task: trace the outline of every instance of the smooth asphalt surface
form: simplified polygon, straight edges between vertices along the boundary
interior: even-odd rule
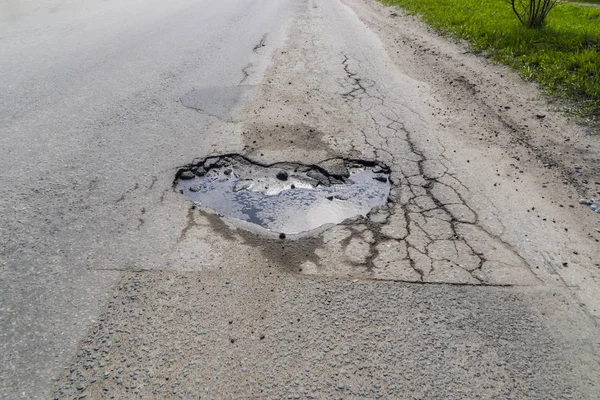
[[[72,1],[8,1],[0,2],[0,239],[0,397],[11,398],[21,394],[29,399],[44,392],[72,352],[82,333],[94,318],[120,273],[114,271],[142,264],[139,260],[156,259],[156,244],[164,241],[159,231],[155,237],[144,238],[130,232],[130,225],[136,226],[141,208],[118,200],[139,182],[142,199],[168,190],[176,167],[211,149],[203,148],[204,135],[220,135],[211,128],[215,118],[198,118],[198,112],[187,112],[178,99],[196,87],[237,86],[243,76],[242,69],[252,62],[252,72],[258,76],[267,64],[268,52],[256,53],[253,48],[268,31],[270,44],[279,40],[293,11],[293,3],[276,1]]]

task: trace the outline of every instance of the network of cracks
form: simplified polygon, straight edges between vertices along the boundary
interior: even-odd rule
[[[344,275],[362,278],[416,282],[495,285],[531,285],[539,283],[527,263],[510,245],[481,226],[478,215],[466,202],[454,187],[457,183],[453,177],[426,160],[416,161],[418,174],[393,181],[389,176],[395,176],[386,164],[373,160],[351,160],[336,158],[313,165],[290,162],[263,165],[241,155],[231,154],[195,160],[177,172],[173,186],[194,203],[193,208],[215,214],[235,225],[241,240],[261,248],[268,257],[296,272],[307,274]]]

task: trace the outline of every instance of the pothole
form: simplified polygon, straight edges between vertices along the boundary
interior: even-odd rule
[[[284,238],[304,236],[340,223],[349,218],[365,215],[374,207],[386,204],[390,190],[389,169],[386,165],[375,161],[331,159],[315,165],[282,162],[270,165],[261,165],[240,155],[227,155],[197,160],[178,171],[174,183],[177,189],[199,207],[211,210],[246,229]]]

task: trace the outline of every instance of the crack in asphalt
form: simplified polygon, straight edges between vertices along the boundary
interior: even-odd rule
[[[366,124],[357,128],[364,146],[372,152],[376,163],[383,163],[391,168],[390,180],[392,187],[387,205],[373,209],[366,217],[350,220],[319,234],[317,238],[285,240],[285,244],[249,233],[235,232],[220,224],[217,229],[214,221],[218,216],[211,218],[210,226],[228,238],[261,249],[267,257],[288,270],[308,274],[348,274],[362,278],[411,282],[486,285],[508,285],[539,284],[539,280],[523,257],[512,246],[502,238],[505,228],[498,217],[499,211],[493,212],[495,220],[490,223],[488,216],[484,222],[469,200],[473,193],[450,170],[445,147],[438,141],[441,152],[433,155],[422,149],[396,109],[400,106],[406,117],[426,123],[421,115],[408,106],[397,104],[379,91],[375,80],[368,79],[367,65],[347,54],[342,54],[338,94],[354,112],[364,115]],[[194,210],[190,209],[187,223],[177,243],[184,241],[191,229],[197,226]],[[277,136],[287,135],[283,125],[263,126],[257,133],[277,132]],[[360,143],[352,142],[352,148],[357,154],[361,154]],[[177,172],[176,181],[185,170],[193,168],[192,163]],[[335,158],[350,162],[358,160],[340,155]],[[269,167],[274,165],[246,159],[254,164]],[[499,230],[490,228],[492,222]]]
[[[493,284],[496,280],[486,275],[487,267],[498,264],[530,272],[531,267],[511,246],[498,235],[483,227],[478,214],[460,191],[469,192],[468,188],[449,172],[449,168],[443,163],[445,150],[436,158],[431,158],[418,148],[410,131],[406,129],[396,112],[388,105],[378,93],[371,93],[377,82],[362,78],[359,71],[360,63],[344,54],[341,64],[346,77],[341,86],[345,91],[341,96],[348,101],[358,103],[358,108],[364,108],[363,104],[366,99],[376,99],[376,103],[371,103],[366,111],[375,128],[371,133],[361,128],[364,144],[372,149],[377,159],[388,158],[394,175],[400,177],[392,184],[402,192],[403,196],[390,195],[390,205],[379,210],[386,217],[381,221],[367,221],[367,229],[372,232],[374,239],[369,245],[369,251],[364,260],[368,271],[377,275],[377,271],[388,269],[393,264],[400,264],[415,271],[418,277],[408,280],[424,282],[440,279],[447,283],[476,284]],[[397,259],[386,260],[382,256],[381,243],[393,242],[405,257]],[[393,151],[392,141],[402,141],[408,152],[400,158]],[[507,254],[510,261],[505,263],[502,253]],[[402,163],[409,163],[413,168],[407,167]]]
[[[139,184],[137,183],[135,183],[134,187],[130,189],[129,189],[118,198],[115,202],[115,204],[117,204],[123,202],[126,198],[129,195],[138,189],[139,189]]]
[[[397,102],[393,96],[385,96],[380,84],[370,76],[371,63],[363,61],[347,53],[342,53],[337,67],[340,71],[336,80],[341,90],[332,93],[332,100],[341,98],[350,112],[362,118],[356,129],[361,141],[351,140],[349,144],[353,155],[372,152],[375,159],[391,167],[392,190],[387,205],[373,210],[365,217],[331,228],[331,232],[321,232],[317,241],[286,240],[285,250],[268,242],[272,239],[251,239],[245,234],[228,233],[229,237],[241,239],[243,243],[263,243],[258,246],[269,257],[281,263],[286,269],[307,274],[334,274],[347,273],[354,276],[414,282],[432,282],[483,285],[539,284],[539,280],[523,257],[503,237],[505,229],[499,218],[500,212],[490,204],[491,209],[482,220],[475,206],[472,192],[451,170],[446,148],[437,139],[439,151],[431,155],[432,150],[422,149],[406,118],[427,127],[428,123],[421,114],[406,104]],[[243,132],[250,151],[267,146],[298,145],[303,134],[293,130],[289,123],[268,125],[267,123]],[[182,232],[178,243],[186,239],[189,231],[195,224],[188,214],[188,223]],[[246,81],[251,63],[242,69],[243,76],[240,85]],[[281,82],[286,88],[293,83],[287,75]],[[309,99],[315,89],[309,84],[305,90]],[[260,49],[266,43],[264,38],[254,49]],[[341,154],[336,154],[336,158],[353,161]],[[315,130],[303,127],[299,132]],[[338,145],[337,138],[332,139]]]
[[[349,88],[349,91],[343,94],[342,96],[351,99],[351,100],[360,99],[363,95],[368,97],[375,98],[373,95],[367,94],[367,90],[371,88],[375,85],[375,82],[371,80],[362,78],[355,72],[351,72],[349,63],[350,59],[347,55],[344,55],[344,59],[342,63],[344,70],[346,74],[346,81],[347,85],[343,85],[344,87]],[[376,97],[382,102],[383,104],[383,99],[381,97]]]
[[[266,32],[261,39],[258,44],[256,44],[253,48],[253,52],[258,53],[258,51],[262,48],[266,46],[266,42],[268,35]]]
[[[242,70],[242,74],[243,76],[238,85],[239,86],[243,85],[247,80],[249,78],[250,74],[249,70],[253,67],[253,64],[252,63],[248,63]]]

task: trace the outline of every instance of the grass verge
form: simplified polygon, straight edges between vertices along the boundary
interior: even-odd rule
[[[581,3],[596,4],[600,5],[600,0],[561,0],[563,1],[575,3]]]
[[[494,60],[506,64],[520,72],[521,76],[526,80],[538,82],[546,91],[560,98],[573,101],[576,106],[576,112],[582,116],[596,121],[600,120],[600,9],[565,3],[559,3],[548,17],[546,27],[538,30],[529,30],[520,26],[508,3],[501,0],[381,0],[384,4],[400,6],[410,14],[418,14],[426,22],[441,32],[469,41],[474,51],[482,51],[489,52]]]

